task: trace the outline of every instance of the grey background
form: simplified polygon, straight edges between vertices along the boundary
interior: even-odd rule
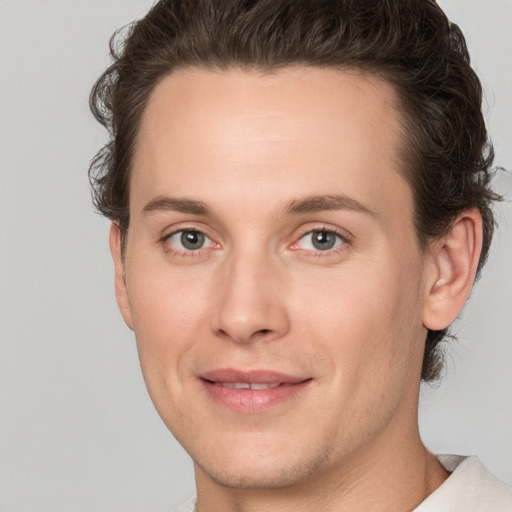
[[[4,0],[0,2],[0,234],[0,337],[0,510],[31,512],[168,511],[194,492],[192,464],[162,424],[147,396],[140,372],[132,333],[124,326],[115,306],[112,268],[107,242],[108,222],[91,213],[87,176],[88,162],[106,137],[87,110],[88,93],[96,77],[108,65],[107,40],[116,28],[143,14],[151,3],[143,0]],[[449,346],[447,374],[440,387],[422,389],[421,428],[427,444],[435,451],[479,455],[490,470],[512,485],[512,336],[510,326],[512,311],[512,207],[510,201],[498,207],[499,228],[487,268],[458,324],[459,341]],[[477,71],[481,74],[486,91],[486,111],[500,166],[512,169],[512,45],[509,34],[512,21],[511,0],[445,0],[440,3],[465,32]],[[512,198],[512,176],[504,173],[496,181],[496,189]]]

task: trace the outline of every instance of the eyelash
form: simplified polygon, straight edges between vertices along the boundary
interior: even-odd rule
[[[304,231],[297,237],[295,242],[288,246],[293,251],[308,253],[307,255],[301,254],[302,257],[327,257],[335,255],[346,250],[351,243],[350,238],[339,230],[330,226],[322,225]],[[215,246],[220,247],[220,244],[216,243],[205,231],[194,226],[184,226],[169,233],[162,237],[160,241],[167,253],[183,257],[197,257],[202,256],[205,250],[215,249],[215,247],[200,248],[196,250],[187,250],[175,248],[169,241],[175,235],[186,233],[198,233],[202,235],[207,239]],[[324,233],[334,235],[341,243],[331,249],[321,250],[315,250],[303,249],[296,247],[303,238],[314,233]]]
[[[305,230],[290,247],[296,251],[303,251],[308,253],[307,256],[303,254],[301,256],[306,257],[327,257],[335,255],[345,251],[351,245],[351,240],[346,234],[341,232],[340,230],[330,226],[324,225],[316,226],[314,228]],[[298,248],[293,248],[305,237],[314,233],[323,233],[335,235],[336,237],[341,243],[331,249],[323,250],[310,250]]]
[[[204,248],[200,248],[196,250],[189,250],[176,248],[168,241],[175,235],[186,233],[198,233],[202,235],[214,245],[219,246],[205,231],[194,226],[184,226],[169,233],[162,237],[160,241],[166,253],[183,257],[195,257],[202,256],[205,250],[211,249],[211,247]]]

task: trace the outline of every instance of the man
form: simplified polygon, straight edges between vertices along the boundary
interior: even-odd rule
[[[110,131],[113,139],[97,156],[91,167],[97,209],[113,221],[109,240],[116,271],[116,297],[125,322],[135,333],[145,382],[160,417],[194,460],[198,497],[180,510],[216,511],[377,511],[512,510],[512,491],[489,475],[475,458],[437,457],[426,450],[418,434],[417,413],[420,381],[437,379],[441,367],[438,345],[464,305],[489,250],[493,225],[491,202],[500,198],[489,189],[492,155],[481,112],[481,86],[470,65],[463,37],[431,0],[250,1],[184,0],[159,2],[136,24],[91,94],[94,114]]]

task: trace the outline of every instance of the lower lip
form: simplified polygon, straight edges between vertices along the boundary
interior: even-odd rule
[[[311,379],[296,383],[284,383],[274,388],[260,389],[239,389],[229,388],[216,383],[201,379],[203,387],[211,398],[217,403],[237,412],[251,414],[263,412],[268,410],[282,403],[295,398],[311,383]]]

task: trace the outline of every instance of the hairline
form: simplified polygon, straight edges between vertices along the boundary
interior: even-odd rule
[[[410,188],[413,198],[413,222],[417,213],[417,202],[412,180],[417,157],[413,154],[415,149],[407,149],[414,146],[413,141],[415,130],[403,98],[401,88],[389,78],[389,73],[375,66],[360,64],[337,64],[333,63],[319,64],[302,61],[293,61],[281,63],[269,64],[252,63],[247,65],[242,63],[180,63],[159,77],[153,84],[141,103],[131,147],[126,175],[126,191],[127,195],[126,214],[126,226],[121,228],[122,249],[123,259],[125,254],[130,221],[131,178],[140,141],[141,125],[149,103],[158,87],[164,80],[178,71],[201,70],[222,74],[234,70],[238,70],[247,73],[254,72],[264,76],[284,70],[297,69],[328,69],[350,74],[364,78],[372,78],[390,87],[393,92],[391,104],[397,115],[399,129],[396,135],[396,170]],[[425,253],[428,247],[428,240],[421,237],[420,231],[414,221],[414,232],[421,251]]]

